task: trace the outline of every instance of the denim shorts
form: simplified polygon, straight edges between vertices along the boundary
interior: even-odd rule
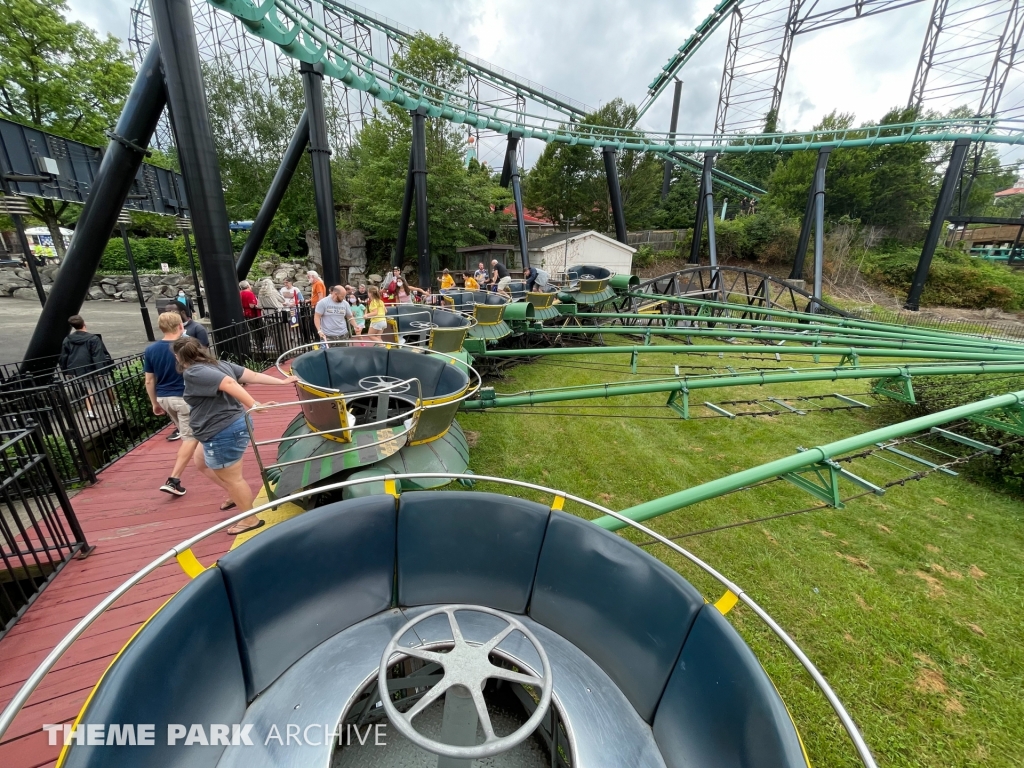
[[[217,470],[227,468],[240,461],[249,445],[249,436],[244,417],[239,417],[236,421],[216,434],[209,440],[202,443],[205,465],[211,469]]]

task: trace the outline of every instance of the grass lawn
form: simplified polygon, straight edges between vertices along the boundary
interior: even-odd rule
[[[956,478],[934,475],[851,501],[844,510],[823,508],[780,519],[678,539],[680,543],[736,581],[788,631],[827,678],[860,727],[881,766],[1020,766],[1024,735],[1024,501]],[[476,443],[471,453],[471,470],[543,484],[620,509],[811,447],[891,423],[894,411],[885,407],[798,416],[680,419],[664,406],[666,394],[615,400],[596,400],[498,412],[462,413],[458,420]],[[802,668],[749,610],[739,606],[728,616],[753,647],[792,711],[814,766],[860,765],[839,723]],[[786,482],[779,481],[679,510],[647,523],[662,534],[675,536],[740,521],[814,507],[817,500]],[[492,383],[498,393],[629,379],[629,357],[583,355],[517,366]],[[691,402],[841,393],[872,404],[867,380],[695,392]],[[658,355],[642,358],[639,376],[670,374],[673,364],[699,375],[702,366],[745,368],[759,363],[737,358]],[[876,484],[902,477],[922,467],[899,468],[873,457],[846,466]],[[714,601],[723,589],[659,545],[647,549],[672,565]],[[591,517],[587,510],[569,505],[566,510]],[[781,365],[811,366],[810,359]],[[860,490],[847,484],[844,496]]]

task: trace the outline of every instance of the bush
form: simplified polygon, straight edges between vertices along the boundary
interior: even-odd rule
[[[767,208],[756,213],[722,221],[716,218],[715,223],[717,253],[720,260],[737,259],[763,264],[787,262],[791,261],[795,252],[800,229],[799,221],[776,209]]]
[[[644,244],[639,246],[633,257],[633,267],[642,269],[652,266],[655,261],[654,251],[649,244]]]
[[[158,272],[162,263],[167,263],[172,270],[182,265],[188,265],[185,255],[183,238],[178,237],[173,240],[157,237],[151,238],[129,238],[136,267],[141,272]],[[109,273],[127,273],[130,268],[122,239],[118,237],[110,240],[101,259],[100,270]]]
[[[922,297],[921,304],[973,309],[997,307],[1007,311],[1017,311],[1024,308],[1024,275],[1007,266],[984,261],[954,249],[940,248],[936,251]],[[888,287],[904,292],[909,289],[920,255],[920,249],[887,244],[881,252],[869,253],[864,260],[862,271],[869,278]]]

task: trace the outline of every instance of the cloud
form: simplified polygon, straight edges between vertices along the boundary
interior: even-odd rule
[[[619,96],[634,104],[644,100],[648,83],[716,3],[706,0],[684,5],[672,0],[562,0],[518,0],[514,4],[486,0],[369,0],[373,11],[434,35],[443,33],[463,50],[594,107]],[[855,113],[858,122],[881,117],[888,109],[907,102],[931,4],[919,4],[798,37],[794,43],[780,118],[786,130],[808,129],[833,109]],[[727,23],[699,50],[680,75],[683,82],[679,132],[710,133],[713,128],[727,35]],[[131,0],[70,0],[72,15],[98,29],[127,39]],[[652,130],[667,130],[672,99],[670,87],[649,111],[642,124]],[[532,160],[541,148],[530,146],[527,155]]]

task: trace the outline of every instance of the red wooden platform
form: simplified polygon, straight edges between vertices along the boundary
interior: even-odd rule
[[[100,473],[99,482],[75,495],[71,502],[88,540],[97,550],[85,560],[72,560],[0,642],[0,709],[8,703],[34,669],[76,623],[127,578],[183,540],[236,513],[218,510],[226,494],[190,466],[181,478],[188,494],[177,498],[157,490],[169,475],[179,443],[166,441],[169,429],[163,430]],[[4,768],[35,768],[54,764],[61,748],[48,746],[43,724],[71,722],[78,714],[87,696],[112,659],[139,626],[188,581],[180,567],[174,561],[153,572],[96,621],[47,675],[0,743],[0,765]],[[257,415],[255,422],[258,440],[278,437],[298,408],[280,408]],[[220,532],[197,545],[193,551],[206,566],[230,549],[233,538]],[[291,388],[251,385],[248,389],[258,401],[293,401],[296,395]],[[251,446],[245,458],[245,474],[255,493],[261,482]]]

